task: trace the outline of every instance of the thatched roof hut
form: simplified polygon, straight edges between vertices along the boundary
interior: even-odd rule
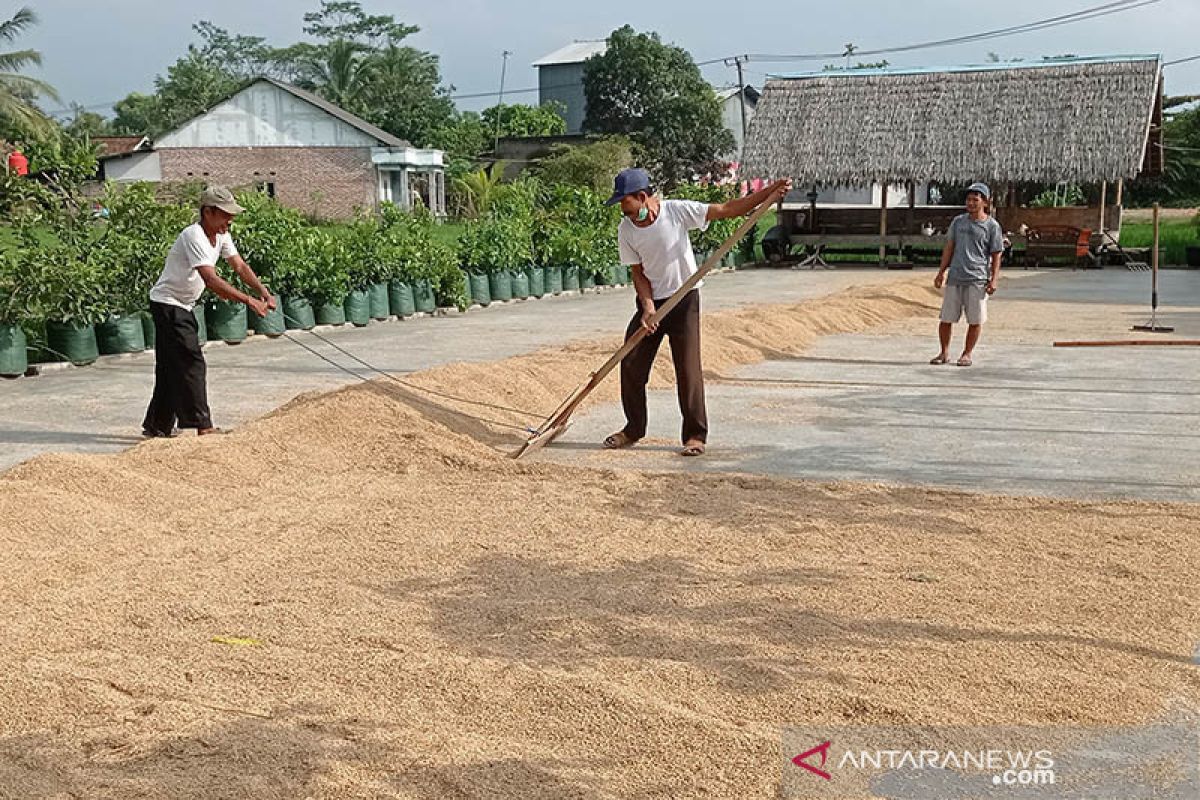
[[[1056,59],[1030,64],[1004,64],[942,69],[872,69],[826,72],[776,78],[767,82],[749,131],[741,171],[744,178],[790,176],[802,184],[860,186],[882,181],[994,182],[1087,183],[1124,179],[1161,170],[1161,61],[1158,55]]]

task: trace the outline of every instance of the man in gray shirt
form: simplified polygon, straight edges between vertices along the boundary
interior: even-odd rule
[[[973,353],[987,315],[987,300],[996,290],[1004,247],[1003,232],[999,223],[987,213],[991,192],[986,184],[974,183],[968,188],[966,205],[967,213],[955,217],[949,229],[939,271],[933,283],[937,289],[945,288],[939,328],[940,351],[930,364],[947,364],[950,360],[949,351],[952,335],[952,327],[965,313],[968,329],[964,350],[957,362],[957,366],[971,366]]]

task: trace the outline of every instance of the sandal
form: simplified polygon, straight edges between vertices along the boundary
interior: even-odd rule
[[[948,363],[950,359],[948,355],[939,354],[939,355],[932,359],[928,362],[932,365],[943,365]]]
[[[680,452],[681,455],[687,457],[696,457],[704,454],[705,450],[705,443],[703,442],[693,441],[693,442],[686,444]]]
[[[962,367],[968,367],[972,366],[972,357],[964,355],[957,360],[957,366]]]
[[[634,445],[637,441],[623,431],[621,431],[608,436],[604,441],[602,446],[606,449],[622,449]]]

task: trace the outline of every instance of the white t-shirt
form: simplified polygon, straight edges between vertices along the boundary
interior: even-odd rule
[[[195,222],[183,230],[170,249],[161,275],[149,294],[151,301],[172,305],[191,310],[204,291],[205,285],[196,268],[204,266],[216,266],[218,258],[229,259],[238,254],[230,234],[217,234],[215,245],[211,244],[201,225]]]
[[[708,204],[689,200],[661,200],[658,217],[648,227],[638,227],[628,218],[623,218],[618,227],[618,239],[621,261],[630,265],[640,264],[651,285],[654,300],[667,299],[684,284],[698,269],[689,237],[689,230],[707,228]]]

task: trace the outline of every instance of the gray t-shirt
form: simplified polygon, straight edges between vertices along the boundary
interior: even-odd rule
[[[993,254],[1003,252],[1003,234],[1000,224],[991,216],[981,220],[974,220],[966,212],[956,217],[952,222],[947,235],[948,239],[954,243],[954,250],[946,282],[952,285],[985,284],[990,280],[990,261]]]

